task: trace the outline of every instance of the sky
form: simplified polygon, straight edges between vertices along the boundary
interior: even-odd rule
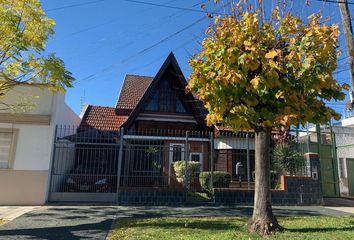
[[[68,89],[66,95],[66,102],[78,115],[81,111],[82,103],[101,106],[115,106],[125,74],[134,74],[148,76],[154,76],[170,52],[174,53],[185,76],[188,77],[191,71],[188,61],[193,54],[199,51],[204,32],[210,22],[205,13],[199,12],[201,4],[207,1],[193,0],[136,0],[140,2],[146,2],[156,4],[154,6],[125,0],[41,0],[42,6],[49,17],[56,21],[55,34],[48,40],[46,49],[47,53],[53,52],[65,62],[67,69],[71,71],[76,80],[73,88]],[[341,23],[339,8],[336,3],[325,3],[314,0],[310,0],[310,7],[305,5],[306,0],[292,0],[293,12],[304,17],[314,12],[322,11],[324,16],[331,16],[330,23]],[[340,35],[340,48],[344,50],[338,62],[338,69],[335,77],[341,83],[350,83],[349,68],[344,36]],[[345,102],[329,103],[329,106],[336,108],[338,112],[345,115]],[[159,4],[180,8],[196,9],[194,11],[155,6]],[[271,8],[272,0],[264,0],[266,8]],[[354,5],[350,5],[350,11],[354,14]],[[213,10],[216,6],[209,6],[208,10]]]

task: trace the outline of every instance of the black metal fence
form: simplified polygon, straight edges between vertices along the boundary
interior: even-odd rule
[[[138,132],[119,130],[121,131],[109,131],[71,126],[57,126],[55,137],[53,158],[51,172],[50,195],[59,197],[52,197],[52,199],[62,199],[65,194],[81,193],[82,197],[92,199],[104,193],[109,194],[113,200],[118,190],[127,189],[160,189],[193,192],[205,192],[212,195],[212,187],[252,189],[254,185],[255,151],[254,144],[254,132],[219,132],[215,134],[211,132],[179,130],[150,130]],[[273,133],[272,150],[272,187],[277,188],[280,175],[311,176],[311,166],[305,154],[317,147],[310,132],[289,131],[281,134]]]

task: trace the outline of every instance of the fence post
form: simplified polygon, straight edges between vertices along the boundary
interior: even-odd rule
[[[250,187],[250,180],[251,176],[249,175],[251,175],[250,170],[251,172],[250,165],[250,144],[249,137],[249,133],[248,131],[246,136],[247,144],[247,187],[249,191]]]
[[[184,172],[185,176],[185,190],[189,190],[189,183],[190,185],[189,181],[190,181],[188,174],[188,167],[189,151],[189,131],[186,131],[185,145],[185,149],[184,153],[185,152],[184,156],[185,166],[185,174]]]
[[[212,131],[210,134],[210,166],[211,164],[210,169],[210,183],[209,183],[211,191],[213,192],[213,176],[214,160],[214,136]]]
[[[57,145],[56,147],[57,138],[58,132],[57,134],[58,129],[58,125],[56,125],[55,128],[54,132],[53,147],[50,166],[50,171],[48,179],[49,186],[48,184],[48,190],[46,198],[46,202],[49,202],[50,200],[50,195],[53,190],[52,182],[53,180],[54,170],[56,158],[55,155],[56,155],[56,151]]]
[[[119,150],[118,160],[117,169],[117,187],[116,191],[117,195],[117,203],[118,201],[118,191],[120,187],[121,171],[122,160],[123,154],[123,150],[124,132],[124,127],[120,128],[119,137],[120,135]]]
[[[330,128],[331,139],[331,143],[332,145],[331,150],[334,166],[333,172],[335,180],[335,194],[338,196],[340,196],[340,192],[338,171],[338,163],[337,152],[336,139],[335,132],[334,132],[332,127],[331,122],[329,122]]]

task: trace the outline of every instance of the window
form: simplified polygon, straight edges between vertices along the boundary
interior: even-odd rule
[[[168,79],[163,79],[158,85],[156,90],[155,91],[149,98],[145,104],[144,109],[144,110],[154,112],[159,111],[161,112],[186,113],[187,111],[176,89],[171,83]]]
[[[175,93],[172,88],[168,80],[165,80],[161,82],[159,89],[159,110],[162,112],[174,112],[175,110],[175,106],[174,108],[175,102]]]
[[[174,162],[184,160],[184,150],[183,152],[184,145],[182,144],[174,144],[171,146],[172,154],[172,162]]]
[[[203,165],[202,167],[203,163],[202,158],[203,154],[201,153],[190,153],[190,161],[199,162],[200,164],[201,171],[203,169]]]
[[[190,161],[200,162],[201,160],[201,153],[191,153],[190,156]]]
[[[149,101],[145,106],[145,110],[150,111],[157,111],[158,109],[158,101],[159,97],[158,92],[157,92],[153,94]]]
[[[18,130],[16,129],[0,129],[0,169],[7,169],[12,168],[13,161],[14,157],[15,149],[17,134]]]
[[[176,112],[181,113],[185,113],[187,112],[184,106],[179,98],[177,98],[176,103]]]

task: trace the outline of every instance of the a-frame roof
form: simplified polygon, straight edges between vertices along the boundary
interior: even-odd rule
[[[129,128],[131,127],[144,104],[149,98],[151,92],[155,90],[158,83],[164,75],[168,69],[172,68],[174,74],[178,79],[183,87],[187,86],[187,82],[181,70],[173,53],[171,52],[156,75],[153,79],[138,103],[130,114],[128,120],[121,127]],[[199,100],[194,97],[193,94],[188,92],[185,97],[188,99],[188,103],[195,116],[197,121],[200,126],[206,127],[204,119],[205,117],[205,110]]]
[[[118,99],[116,106],[116,113],[119,114],[126,114],[128,115],[136,106],[139,102],[151,83],[153,79],[153,77],[151,77],[136,75],[127,74],[124,79]]]

